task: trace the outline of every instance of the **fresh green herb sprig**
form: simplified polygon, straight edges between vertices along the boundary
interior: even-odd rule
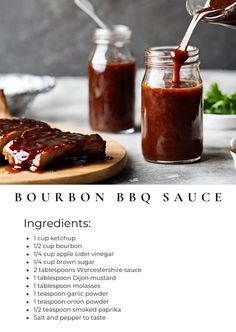
[[[236,114],[236,90],[231,93],[232,94],[223,94],[220,90],[217,83],[212,83],[208,91],[206,93],[204,97],[204,113],[209,114]]]

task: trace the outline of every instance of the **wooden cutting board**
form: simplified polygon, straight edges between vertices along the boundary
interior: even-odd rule
[[[0,184],[88,184],[100,182],[116,175],[123,170],[126,164],[127,156],[125,148],[117,142],[107,137],[102,137],[106,140],[107,144],[106,154],[109,158],[106,160],[83,165],[70,166],[52,171],[47,171],[40,173],[33,173],[29,171],[25,171],[16,173],[9,172],[8,174],[6,166],[0,166]],[[53,125],[60,129],[73,132],[89,133],[78,128],[66,128],[59,125]]]

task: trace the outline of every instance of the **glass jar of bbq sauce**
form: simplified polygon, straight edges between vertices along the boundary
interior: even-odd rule
[[[135,70],[136,64],[135,59],[130,47],[131,31],[127,26],[119,25],[115,25],[110,30],[104,29],[96,29],[94,37],[94,47],[90,55],[88,63],[89,93],[89,120],[91,128],[96,131],[117,132],[134,132],[134,115],[135,93]]]
[[[199,69],[199,49],[192,47],[188,47],[188,59],[182,66],[180,70],[180,79],[178,84],[173,82],[174,65],[171,56],[171,51],[176,47],[157,47],[145,50],[145,59],[146,71],[142,83],[142,149],[144,157],[147,161],[159,163],[189,163],[194,162],[200,159],[203,151],[203,127],[202,120],[203,114],[202,91],[202,82]]]

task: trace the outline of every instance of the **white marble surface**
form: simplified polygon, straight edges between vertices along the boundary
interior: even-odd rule
[[[118,141],[126,147],[128,154],[128,163],[126,169],[120,174],[113,178],[106,181],[106,183],[115,184],[216,184],[236,184],[236,173],[229,149],[231,139],[236,135],[236,130],[224,131],[204,130],[204,154],[201,162],[187,165],[160,165],[148,163],[143,159],[140,146],[140,131],[137,129],[135,133],[130,135],[110,134],[110,136]],[[27,111],[26,116],[53,122],[60,122],[84,128],[88,128],[88,104],[87,79],[83,77],[74,78],[70,77],[66,78],[58,78],[56,88],[51,92],[47,94],[39,96],[34,103],[31,109]],[[211,82],[219,82],[220,87],[225,91],[229,92],[236,88],[236,71],[203,71],[202,74],[204,82],[204,86],[207,88]],[[142,71],[140,71],[137,76],[136,124],[139,129],[140,123],[140,82],[142,75]]]

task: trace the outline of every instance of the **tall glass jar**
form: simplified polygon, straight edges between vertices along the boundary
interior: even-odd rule
[[[135,59],[130,48],[131,30],[126,26],[118,25],[113,26],[111,30],[101,29],[96,29],[94,37],[94,47],[90,55],[88,63],[89,91],[89,119],[91,128],[98,131],[115,132],[130,132],[134,131],[134,113],[135,91]]]
[[[163,163],[188,163],[196,161],[201,158],[203,147],[203,133],[202,116],[203,112],[202,95],[202,82],[199,69],[199,52],[197,48],[191,47],[188,48],[189,58],[182,67],[180,73],[180,83],[177,87],[173,82],[173,62],[171,56],[171,51],[176,47],[157,47],[145,50],[145,60],[146,70],[142,84],[142,149],[144,157],[147,161]]]

